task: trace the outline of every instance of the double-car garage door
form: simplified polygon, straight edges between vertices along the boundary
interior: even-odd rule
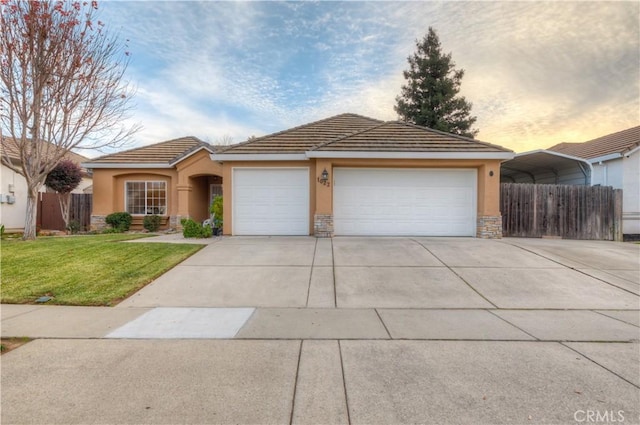
[[[404,169],[382,168],[333,168],[333,200],[334,234],[339,235],[432,236],[474,236],[476,223],[477,174],[475,169]],[[238,235],[309,235],[310,212],[309,201],[309,168],[263,168],[259,169],[237,168],[233,172],[233,234]]]

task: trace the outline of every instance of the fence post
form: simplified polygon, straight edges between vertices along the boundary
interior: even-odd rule
[[[614,241],[622,242],[623,240],[622,218],[623,204],[623,196],[622,189],[614,189],[614,216],[613,220],[614,228]]]

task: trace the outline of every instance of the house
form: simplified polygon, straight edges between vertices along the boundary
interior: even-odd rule
[[[201,220],[207,217],[212,194],[221,187],[224,198],[224,235],[401,235],[501,237],[502,226],[499,205],[500,181],[500,162],[513,157],[513,152],[499,146],[402,122],[385,122],[354,114],[342,114],[224,148],[215,148],[192,137],[174,140],[99,158],[83,164],[94,171],[94,209],[92,218],[94,227],[102,227],[107,214],[117,211],[128,211],[134,215],[134,224],[139,226],[145,214],[158,213],[165,217],[165,226],[177,227],[182,216]]]
[[[611,186],[616,189],[622,189],[623,203],[623,232],[626,239],[640,237],[640,125],[582,143],[560,143],[547,149],[521,153],[503,163],[501,169],[501,181],[506,182],[550,184],[567,184]]]
[[[100,157],[87,161],[82,165],[93,170],[93,208],[91,220],[91,228],[98,229],[105,227],[105,219],[107,215],[114,212],[126,211],[133,215],[132,229],[142,229],[144,215],[156,214],[163,218],[161,228],[179,228],[181,218],[191,217],[199,222],[209,217],[208,209],[214,195],[222,193],[222,165],[211,160],[209,156],[216,148],[194,137],[184,137]]]
[[[548,149],[552,151],[586,159],[593,168],[591,184],[596,185],[610,186],[623,190],[623,233],[627,236],[635,236],[640,237],[640,126],[631,128],[581,143],[560,143]]]
[[[4,225],[7,232],[20,232],[24,230],[27,204],[27,185],[26,180],[22,174],[16,172],[3,163],[0,166],[0,223]],[[11,138],[3,138],[0,147],[0,154],[9,160],[14,166],[20,166],[20,156],[15,144]],[[83,169],[82,180],[76,189],[71,193],[90,193],[92,182],[92,178],[87,169]],[[88,158],[70,151],[65,157],[78,164],[85,162]],[[39,192],[44,192],[48,189],[44,185]]]

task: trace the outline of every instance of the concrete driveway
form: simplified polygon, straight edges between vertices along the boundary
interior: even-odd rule
[[[42,337],[2,357],[2,423],[418,423],[581,423],[590,421],[640,423],[640,245],[604,242],[525,239],[484,240],[460,238],[282,238],[220,238],[113,309],[36,306],[2,306],[2,335]]]

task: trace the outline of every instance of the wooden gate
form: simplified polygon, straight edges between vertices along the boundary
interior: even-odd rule
[[[600,240],[622,240],[622,190],[605,186],[557,185],[501,183],[501,208],[503,227],[503,236],[520,237],[533,237],[554,236],[569,239]]]
[[[66,230],[60,209],[57,193],[39,193],[38,197],[37,228],[44,230],[58,230],[62,231]],[[76,220],[80,225],[80,231],[88,231],[90,227],[90,219],[92,207],[92,194],[72,194],[70,206],[70,220]]]

